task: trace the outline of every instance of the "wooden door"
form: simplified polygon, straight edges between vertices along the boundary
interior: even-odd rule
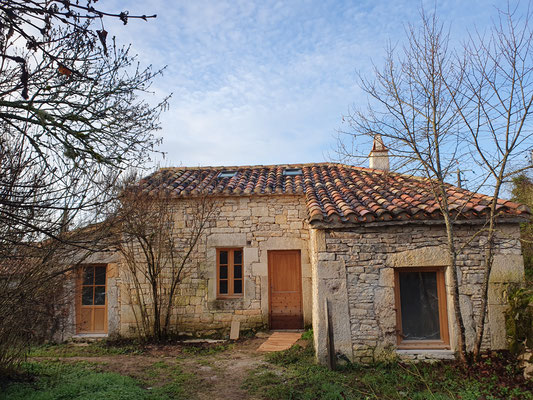
[[[285,250],[283,251],[268,251],[268,258],[269,290],[269,299],[270,311],[269,313],[271,329],[303,329],[301,266],[301,256],[299,250]]]
[[[78,282],[77,309],[77,333],[107,333],[107,269],[106,265],[87,265],[82,268],[79,275]]]

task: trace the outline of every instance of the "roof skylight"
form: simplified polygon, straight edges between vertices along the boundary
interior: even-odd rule
[[[283,170],[283,175],[288,176],[293,176],[302,175],[303,173],[301,168],[287,168]]]
[[[237,173],[237,171],[235,170],[224,170],[219,173],[218,178],[229,178],[234,177]]]

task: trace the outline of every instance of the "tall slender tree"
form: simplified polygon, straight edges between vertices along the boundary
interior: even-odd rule
[[[166,105],[166,97],[152,104],[146,100],[152,81],[163,71],[141,66],[128,47],[117,46],[114,40],[108,40],[104,24],[110,18],[120,19],[125,24],[133,18],[149,19],[153,16],[130,16],[127,12],[107,13],[97,9],[96,1],[14,0],[0,0],[0,259],[0,320],[5,328],[0,332],[0,359],[0,373],[14,366],[27,349],[27,344],[38,332],[26,320],[41,308],[35,306],[52,293],[58,293],[66,275],[87,253],[100,249],[102,228],[80,236],[72,229],[89,221],[103,221],[106,216],[103,211],[115,195],[112,189],[121,171],[145,164],[160,140],[153,134],[159,127],[158,117]]]
[[[457,166],[466,164],[478,170],[479,185],[472,188],[474,192],[492,190],[492,198],[479,234],[486,235],[483,282],[480,295],[481,305],[475,328],[474,357],[479,356],[485,328],[489,280],[493,262],[502,184],[507,181],[517,169],[510,170],[510,165],[515,164],[527,153],[531,152],[532,132],[530,128],[533,97],[533,61],[531,57],[533,38],[529,24],[530,12],[519,19],[514,9],[501,11],[489,35],[472,34],[463,48],[451,47],[449,35],[435,13],[429,15],[422,10],[420,27],[408,26],[406,44],[401,50],[389,49],[384,68],[375,68],[375,79],[361,78],[361,85],[370,100],[368,109],[355,111],[345,118],[352,129],[348,134],[355,141],[381,134],[386,140],[391,152],[399,162],[400,169],[415,171],[426,177],[440,210],[445,225],[455,320],[458,328],[459,355],[462,361],[467,361],[467,353],[464,322],[459,300],[460,290],[458,282],[461,271],[457,264],[457,258],[467,244],[458,243],[455,233],[457,222],[462,216],[461,209],[451,207],[449,199],[453,190],[447,182],[456,171]],[[341,145],[341,153],[347,156],[352,155],[347,145]]]

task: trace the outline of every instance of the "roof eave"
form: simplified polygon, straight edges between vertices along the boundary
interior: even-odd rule
[[[310,227],[314,229],[346,229],[358,227],[370,228],[374,227],[393,226],[416,225],[429,225],[433,226],[445,224],[444,220],[440,219],[436,220],[422,220],[405,220],[399,221],[395,220],[387,221],[359,222],[329,222],[317,220],[311,221],[309,223]],[[515,216],[511,217],[496,218],[496,224],[518,224],[530,221],[530,218],[525,216]],[[483,218],[477,218],[473,219],[457,220],[453,225],[465,225],[469,226],[486,224],[487,220]]]

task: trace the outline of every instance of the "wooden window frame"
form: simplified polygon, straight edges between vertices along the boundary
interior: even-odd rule
[[[217,298],[222,299],[238,299],[244,297],[244,253],[243,248],[217,248],[216,251],[217,278],[216,280],[217,294]],[[220,251],[228,251],[228,279],[227,277],[228,285],[228,293],[220,293]],[[242,262],[241,264],[242,278],[239,279],[242,280],[242,293],[234,294],[234,280],[235,282],[234,273],[234,251],[242,251]]]
[[[445,267],[402,267],[394,269],[395,277],[395,284],[394,288],[395,294],[396,323],[397,345],[398,349],[450,349],[448,318],[447,307],[447,300],[445,282]],[[440,334],[441,340],[403,340],[402,327],[401,304],[399,274],[402,272],[436,272],[437,284],[437,290],[439,317]]]

